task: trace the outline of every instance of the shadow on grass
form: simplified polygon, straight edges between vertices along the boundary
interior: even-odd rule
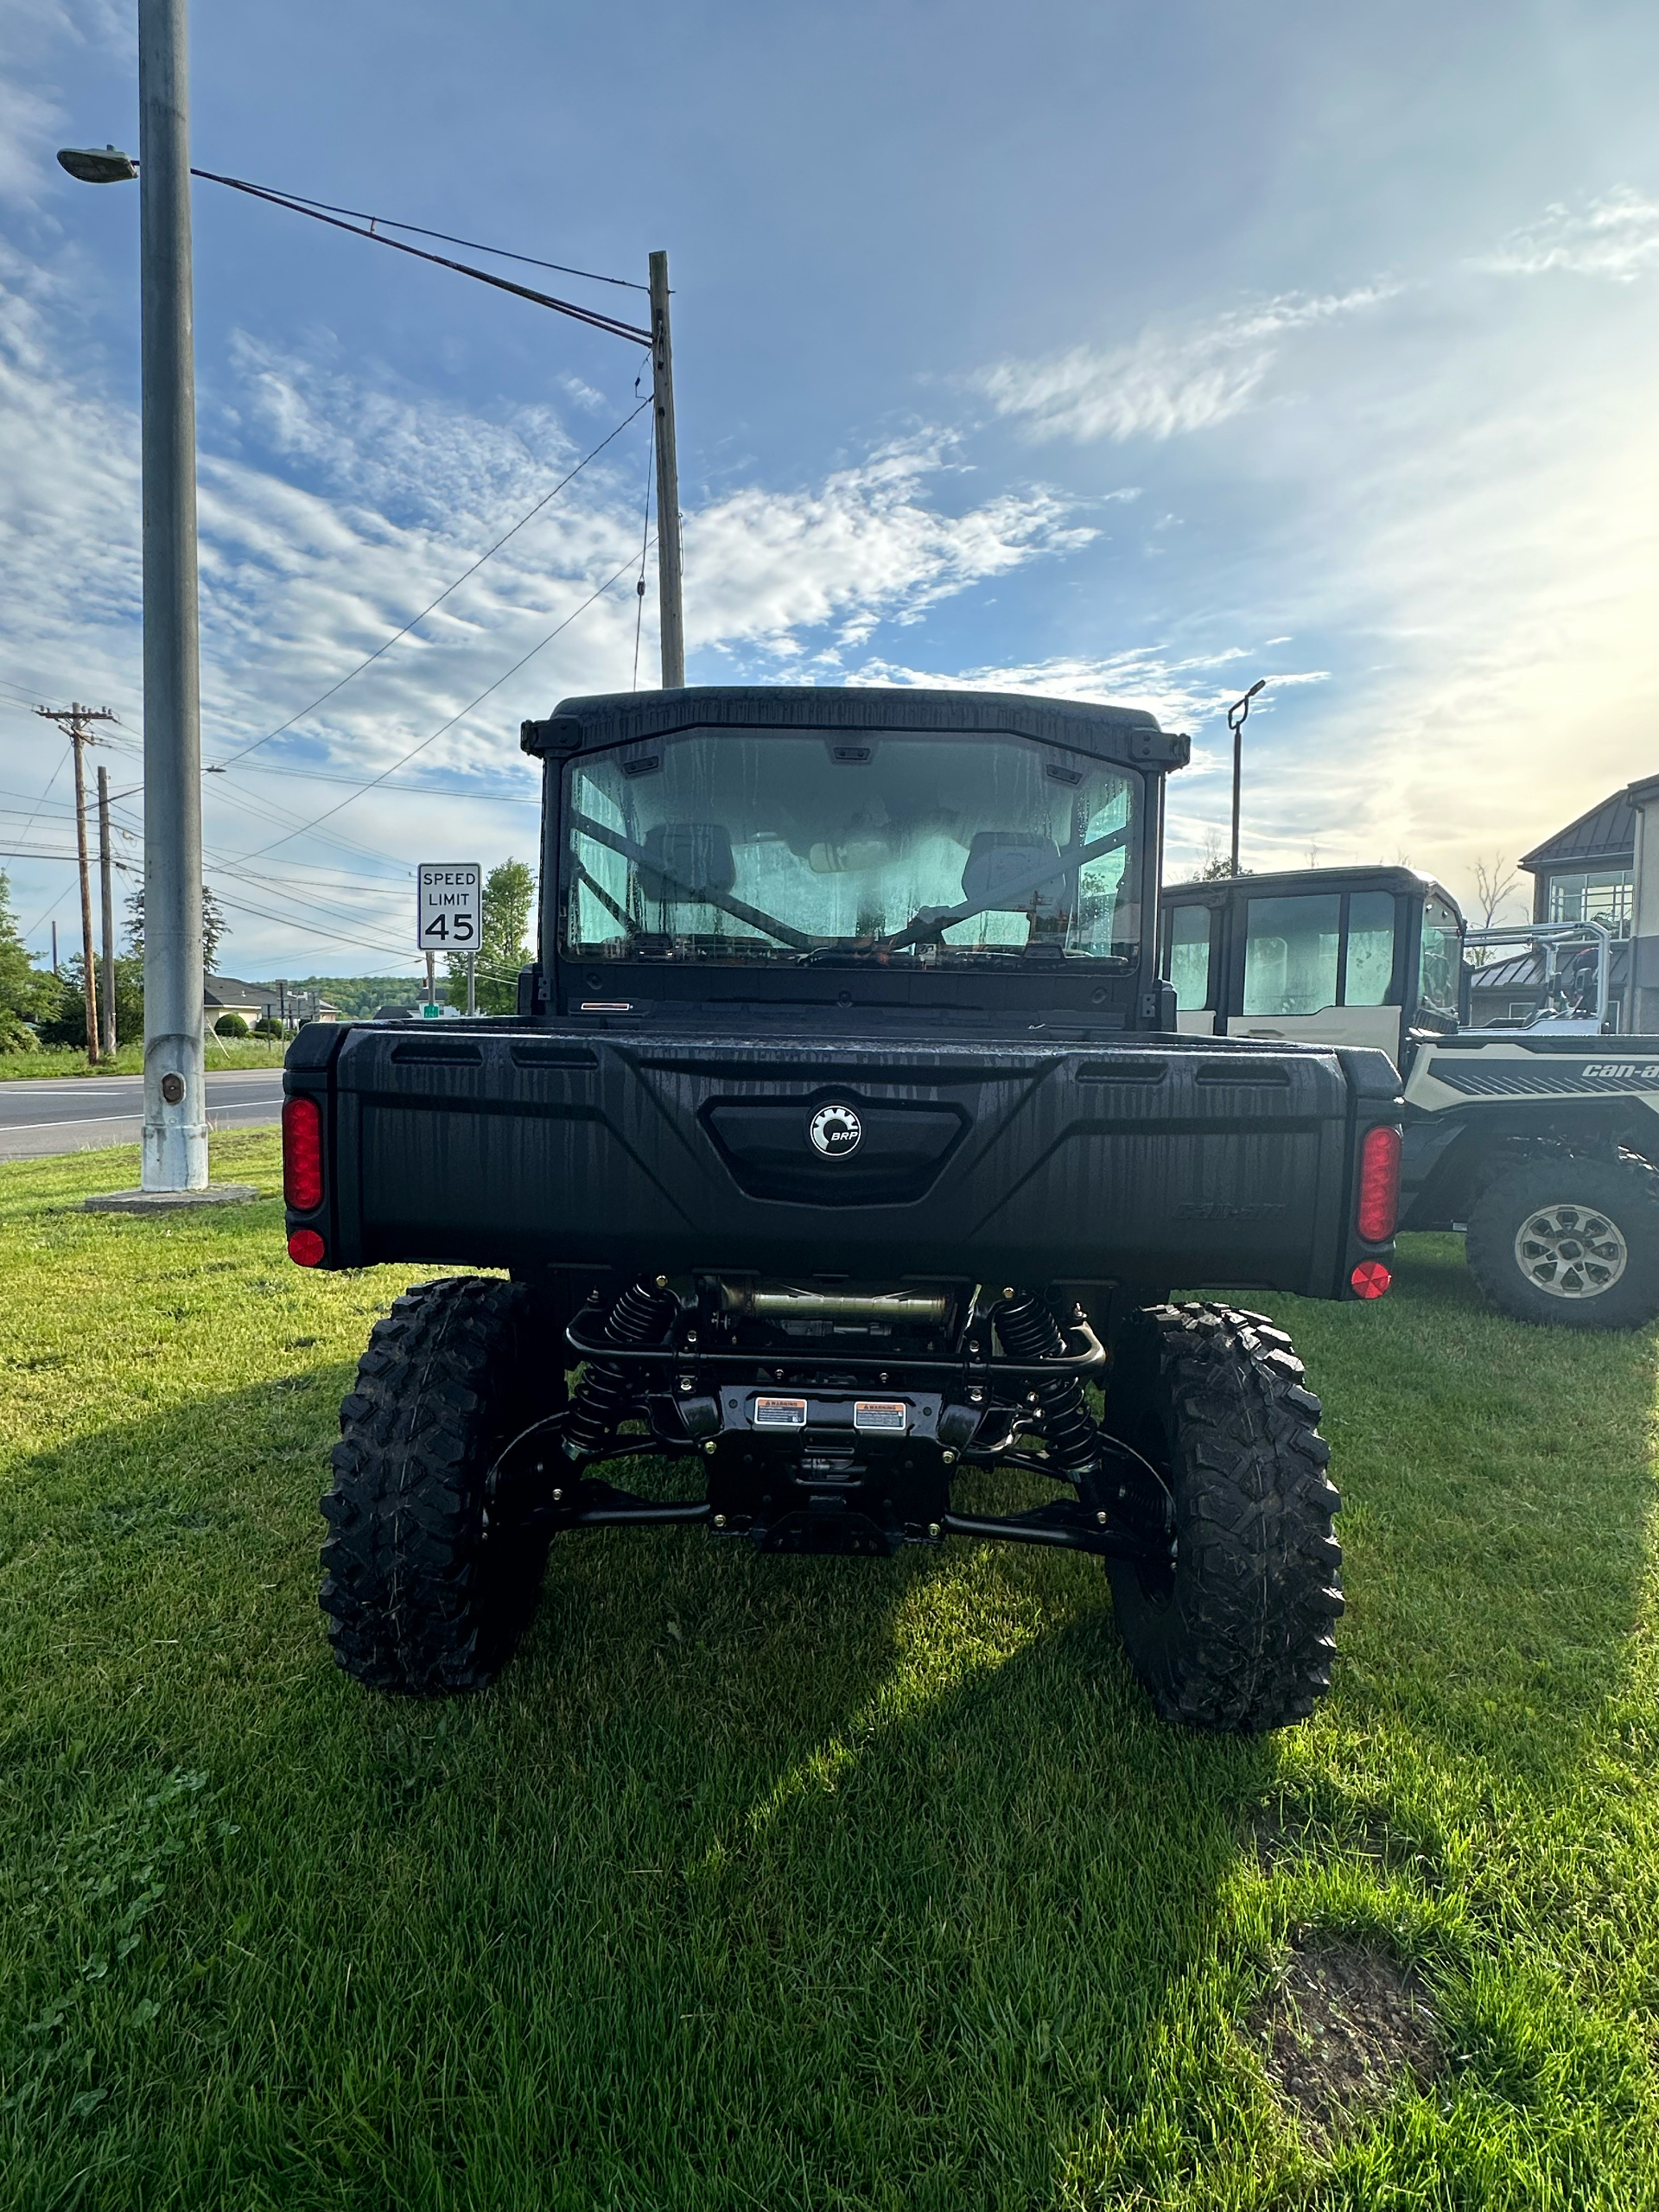
[[[948,2205],[1045,2202],[1066,2144],[1157,2090],[1148,2052],[1172,1992],[1213,1947],[1217,1891],[1273,1763],[1270,1748],[1179,1737],[1155,1723],[1122,1661],[1098,1567],[1039,1554],[863,1562],[761,1559],[690,1533],[569,1539],[554,1548],[542,1611],[504,1681],[485,1697],[435,1707],[370,1695],[331,1669],[314,1595],[323,1457],[340,1368],[208,1398],[20,1465],[8,1495],[7,1637],[13,1805],[6,1847],[21,1894],[83,1863],[62,1845],[179,1768],[199,1773],[213,1817],[178,1847],[133,1948],[88,1981],[87,1960],[116,1956],[122,1891],[48,1909],[15,1926],[0,2049],[54,2054],[3,2158],[44,2204],[79,2172],[93,2202],[493,2204],[569,2203]]]
[[[554,1548],[542,1610],[502,1683],[481,1699],[434,1707],[372,1697],[332,1670],[315,1604],[318,1492],[345,1367],[331,1365],[111,1430],[15,1470],[4,1583],[14,1806],[4,1824],[21,1882],[33,1878],[37,1840],[98,1820],[134,1776],[201,1770],[237,1834],[175,1860],[131,1959],[95,1985],[49,1912],[22,1930],[0,2049],[75,1988],[45,2097],[3,2149],[27,2201],[51,2202],[75,2173],[92,2176],[85,2200],[276,2204],[944,2206],[1049,2202],[1076,2145],[1141,2121],[1180,2166],[1194,2145],[1176,2087],[1192,2054],[1192,1986],[1217,1971],[1217,1899],[1279,1749],[1183,1735],[1157,1724],[1127,1672],[1092,1562],[1015,1552],[864,1562],[762,1559],[689,1532],[569,1539]],[[1307,1306],[1289,1315],[1323,1393],[1349,1509],[1351,1616],[1338,1716],[1359,1727],[1391,1714],[1445,1743],[1552,1769],[1620,1680],[1637,1596],[1653,1348],[1644,1338],[1552,1340],[1487,1315],[1432,1251],[1381,1313]]]

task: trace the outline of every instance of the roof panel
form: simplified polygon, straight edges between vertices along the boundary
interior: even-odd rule
[[[1521,868],[1535,874],[1577,863],[1618,862],[1633,856],[1635,836],[1635,811],[1626,790],[1621,789],[1528,854],[1517,862]]]

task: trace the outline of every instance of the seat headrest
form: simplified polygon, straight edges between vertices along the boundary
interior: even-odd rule
[[[696,904],[708,892],[728,896],[735,882],[735,864],[729,832],[722,823],[670,823],[657,825],[647,832],[643,843],[655,866],[640,865],[640,887],[646,898],[671,905]]]
[[[1033,913],[1054,908],[1063,888],[1059,848],[1052,838],[1005,830],[982,830],[974,835],[963,871],[962,887],[963,899],[990,910]],[[1047,865],[1055,871],[1045,881],[1033,883]]]

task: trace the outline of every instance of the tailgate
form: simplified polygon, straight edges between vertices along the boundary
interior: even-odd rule
[[[1332,1294],[1346,1250],[1356,1104],[1363,1098],[1370,1121],[1391,1119],[1392,1072],[1380,1055],[1158,1043],[1100,1048],[1042,1044],[894,1046],[868,1041],[706,1039],[518,1031],[347,1031],[325,1070],[291,1071],[289,1085],[331,1093],[334,1265],[402,1260],[499,1266],[715,1271],[747,1274],[1237,1285]],[[857,1137],[835,1116],[835,1153],[817,1149],[811,1126],[825,1107],[850,1109]],[[1346,1062],[1374,1062],[1386,1074],[1357,1083]]]

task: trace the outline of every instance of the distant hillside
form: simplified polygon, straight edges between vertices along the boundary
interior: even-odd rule
[[[423,979],[411,976],[314,976],[289,980],[289,990],[315,990],[340,1008],[342,1014],[358,1018],[372,1018],[383,1004],[418,1005],[424,991]],[[446,995],[441,982],[437,992],[441,1002]]]

